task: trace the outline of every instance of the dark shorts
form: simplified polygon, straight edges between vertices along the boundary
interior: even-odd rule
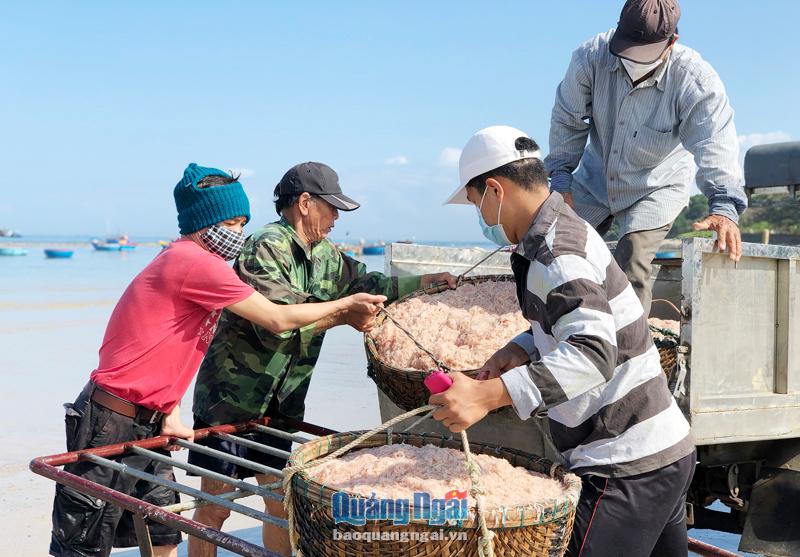
[[[53,525],[49,554],[56,556],[108,556],[112,547],[134,547],[138,545],[132,515],[118,507],[65,486],[57,484],[52,517]],[[73,451],[128,441],[146,439],[158,435],[160,424],[141,423],[105,408],[90,400],[93,386],[89,383],[74,403],[65,404],[66,414],[65,418],[67,450]],[[158,506],[170,505],[179,502],[178,494],[164,487],[115,472],[109,468],[88,462],[79,462],[64,466],[65,471]],[[133,455],[115,459],[119,462],[162,478],[174,480],[172,467],[139,455]],[[180,544],[181,532],[158,523],[147,522],[153,545],[160,546]]]
[[[199,444],[260,464],[281,470],[285,467],[287,460],[281,457],[269,454],[213,436],[209,436],[203,440],[195,441]],[[189,463],[220,473],[235,479],[241,479],[254,476],[257,472],[248,468],[208,455],[190,450],[188,459]],[[261,432],[253,432],[238,435],[244,439],[289,452],[291,451],[292,441],[277,437]],[[195,416],[194,429],[202,429],[211,425]]]
[[[651,472],[623,478],[610,478],[588,475],[582,477],[582,489],[576,513],[573,531],[566,557],[616,557],[620,556],[641,557],[679,557],[688,555],[688,545],[685,504],[687,492],[692,479],[696,461],[696,451],[669,465]]]

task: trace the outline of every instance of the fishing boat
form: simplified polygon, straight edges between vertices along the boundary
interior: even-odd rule
[[[96,251],[121,251],[121,245],[117,242],[112,243],[106,242],[102,242],[98,240],[92,240],[92,245]]]
[[[21,237],[21,235],[19,232],[9,229],[0,229],[0,237]]]
[[[14,247],[5,247],[0,249],[0,256],[23,256],[28,254],[28,250],[26,249]]]
[[[121,247],[117,244],[118,245],[110,244],[112,245],[101,243],[96,243],[92,245],[96,251],[120,251]]]
[[[362,251],[363,255],[384,255],[385,251],[385,244],[376,244],[372,245],[368,245],[363,247]]]
[[[351,245],[343,243],[336,243],[335,245],[340,252],[350,257],[356,257],[361,254],[361,245]]]
[[[52,259],[64,259],[71,258],[74,253],[72,250],[58,249],[45,249],[44,252],[46,257]]]

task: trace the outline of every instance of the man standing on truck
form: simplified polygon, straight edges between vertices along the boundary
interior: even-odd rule
[[[353,211],[360,205],[343,194],[335,170],[322,163],[308,162],[294,166],[285,173],[274,191],[275,208],[281,219],[265,226],[249,237],[234,267],[240,278],[275,303],[292,307],[305,305],[309,302],[335,300],[354,291],[385,295],[390,302],[419,288],[425,288],[437,282],[446,282],[454,288],[456,279],[449,273],[404,277],[389,277],[379,273],[367,273],[364,264],[341,253],[328,238],[340,211]],[[303,419],[306,395],[327,329],[344,324],[359,325],[347,313],[336,314],[307,327],[283,334],[275,334],[225,311],[219,330],[199,371],[194,396],[195,429],[226,423],[258,419],[264,416]],[[211,447],[280,470],[285,466],[286,459],[256,451],[235,443],[210,438],[201,442]],[[253,471],[191,450],[188,461],[237,479],[253,476]],[[262,533],[265,548],[282,555],[290,555],[288,531],[264,522]],[[231,512],[217,505],[198,508],[194,516],[195,521],[220,529]],[[190,557],[210,557],[217,554],[214,546],[197,538],[189,538]],[[250,439],[288,452],[292,442],[265,434],[249,434]],[[202,477],[202,490],[212,493],[228,492],[233,488],[223,482]],[[265,498],[266,511],[273,516],[286,518],[282,503]],[[261,483],[277,481],[278,477],[258,474],[256,479]]]
[[[687,201],[692,177],[709,202],[709,216],[693,225],[695,229],[716,231],[718,249],[727,250],[731,260],[738,261],[742,253],[738,219],[747,206],[742,172],[738,160],[738,141],[731,108],[723,85],[716,71],[692,49],[677,44],[680,9],[675,0],[627,0],[616,29],[593,37],[575,50],[565,76],[558,87],[551,118],[548,156],[544,159],[553,191],[561,193],[568,205],[604,235],[616,220],[620,236],[614,255],[648,314],[651,301],[649,281],[652,261],[659,246]],[[692,157],[698,169],[693,177]]]
[[[517,245],[511,259],[520,306],[531,327],[492,356],[481,369],[481,381],[459,373],[450,373],[454,383],[447,391],[430,397],[430,403],[442,406],[432,415],[455,433],[467,429],[494,409],[512,405],[522,420],[546,409],[553,439],[572,472],[580,476],[583,484],[568,552],[569,557],[670,556],[687,555],[685,500],[697,458],[689,425],[669,392],[641,303],[599,234],[566,204],[559,193],[549,191],[545,169],[536,143],[521,131],[504,125],[479,130],[466,145],[459,161],[460,186],[450,200],[474,204],[485,237],[498,245]]]

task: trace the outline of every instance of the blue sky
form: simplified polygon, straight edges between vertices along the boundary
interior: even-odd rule
[[[564,0],[557,2],[95,2],[5,2],[0,25],[0,73],[0,130],[0,227],[11,227],[29,234],[93,234],[175,235],[176,225],[171,190],[188,162],[240,170],[253,206],[253,228],[276,218],[271,204],[272,188],[287,168],[306,159],[327,162],[339,172],[344,191],[364,204],[361,210],[341,216],[334,238],[399,239],[481,241],[474,210],[440,205],[457,182],[457,152],[475,130],[494,124],[514,125],[528,132],[546,149],[549,120],[555,90],[573,50],[584,39],[615,26],[622,1]],[[736,112],[736,125],[744,147],[761,142],[800,138],[797,109],[800,1],[683,0],[680,42],[698,50],[721,74]]]

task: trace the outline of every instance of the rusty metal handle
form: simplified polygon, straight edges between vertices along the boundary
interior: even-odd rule
[[[703,557],[739,557],[739,555],[721,548],[719,548],[692,538],[688,538],[688,550]]]

